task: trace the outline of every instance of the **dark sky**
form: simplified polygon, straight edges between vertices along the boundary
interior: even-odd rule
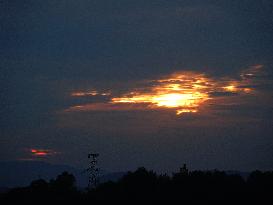
[[[142,166],[159,171],[175,171],[184,163],[188,163],[191,169],[235,169],[240,170],[273,169],[273,97],[272,93],[273,83],[273,4],[271,0],[220,0],[216,1],[194,0],[58,0],[1,0],[0,5],[0,88],[0,104],[0,160],[40,160],[83,167],[87,164],[86,154],[90,152],[99,152],[102,168],[113,171],[133,169]],[[163,86],[155,80],[169,78],[174,73],[183,73],[187,76],[203,75],[212,82],[210,86],[219,86],[206,91],[210,97],[198,107],[198,112],[176,115],[173,109],[152,109],[149,105],[118,105],[112,108],[111,99],[126,96],[133,91],[148,93],[157,86]],[[219,91],[220,87],[235,82],[236,90]],[[29,149],[39,149],[45,153],[37,156]],[[80,97],[73,96],[73,92],[88,93]],[[67,111],[76,106],[81,106],[82,110]],[[90,91],[97,91],[96,95],[91,95]]]

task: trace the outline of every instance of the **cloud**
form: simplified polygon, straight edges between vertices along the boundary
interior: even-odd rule
[[[130,86],[131,88],[125,92],[121,92],[114,90],[110,90],[106,92],[101,92],[97,90],[81,91],[71,93],[71,98],[79,98],[99,96],[103,95],[109,97],[100,102],[95,102],[73,105],[63,111],[67,113],[76,112],[91,112],[97,111],[104,112],[108,111],[153,110],[168,110],[175,111],[178,116],[185,113],[198,113],[202,106],[213,101],[220,104],[224,101],[230,99],[237,103],[240,103],[240,99],[245,95],[251,95],[256,91],[255,86],[259,85],[262,81],[257,79],[263,72],[263,65],[254,65],[247,69],[243,70],[237,78],[225,77],[213,78],[204,73],[189,71],[180,71],[166,76],[162,76],[156,79],[145,80],[141,83],[135,83],[139,86]]]
[[[35,157],[36,159],[36,157],[41,158],[50,156],[58,154],[59,153],[55,151],[50,149],[40,149],[32,148],[30,149],[29,150],[29,155],[30,153],[31,157]]]
[[[100,93],[98,91],[94,90],[87,90],[89,91],[85,91],[73,92],[72,91],[71,96],[78,97],[94,96],[108,96],[112,94],[110,92],[106,92]]]
[[[216,97],[227,96],[231,96],[238,95],[238,93],[234,92],[228,92],[224,91],[222,92],[211,92],[210,95],[212,97]]]

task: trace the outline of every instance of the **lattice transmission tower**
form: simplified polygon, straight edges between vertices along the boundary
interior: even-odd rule
[[[98,186],[99,180],[99,173],[98,160],[99,154],[97,153],[92,153],[87,155],[90,160],[88,169],[86,170],[89,174],[88,184],[88,188],[89,190],[93,188],[96,188],[97,184]]]

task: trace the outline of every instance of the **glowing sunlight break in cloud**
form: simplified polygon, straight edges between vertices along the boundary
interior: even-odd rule
[[[110,103],[146,103],[150,109],[157,108],[175,108],[178,115],[187,112],[197,112],[197,108],[201,105],[200,104],[209,99],[209,94],[204,90],[210,85],[207,85],[208,81],[206,78],[200,76],[197,78],[196,74],[188,73],[187,75],[183,74],[176,75],[171,78],[167,79],[162,79],[155,81],[155,85],[151,88],[149,92],[145,93],[139,92],[133,92],[128,95],[125,95],[121,97],[112,98]]]
[[[140,88],[136,88],[132,91],[118,96],[112,96],[108,92],[109,101],[102,103],[92,103],[73,106],[65,110],[68,112],[74,111],[117,110],[152,109],[174,109],[177,115],[180,115],[184,113],[194,113],[198,112],[201,105],[208,100],[216,97],[213,93],[223,94],[230,93],[234,93],[238,94],[243,93],[249,93],[252,91],[251,84],[251,80],[259,71],[264,66],[260,65],[256,65],[241,73],[239,81],[227,78],[216,79],[207,77],[205,74],[194,72],[179,72],[163,78],[155,80],[151,80],[146,83],[150,85]],[[100,92],[94,90],[91,92],[73,92],[70,96],[79,97],[89,95],[96,95]]]

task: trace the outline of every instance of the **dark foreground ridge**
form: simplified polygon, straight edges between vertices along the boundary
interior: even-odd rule
[[[175,173],[172,177],[165,175],[158,175],[152,171],[148,171],[142,167],[133,172],[129,172],[116,182],[108,182],[100,184],[95,188],[88,191],[83,191],[77,190],[75,177],[67,172],[64,172],[48,182],[42,179],[33,181],[28,187],[15,188],[6,193],[1,194],[0,204],[50,204],[54,203],[71,204],[71,202],[77,204],[92,204],[113,203],[140,204],[152,202],[158,203],[163,202],[167,203],[180,201],[183,204],[273,204],[273,172],[267,172],[255,171],[250,174],[246,180],[239,175],[231,175],[221,171],[193,171],[189,172],[185,169],[181,169],[179,173]]]

